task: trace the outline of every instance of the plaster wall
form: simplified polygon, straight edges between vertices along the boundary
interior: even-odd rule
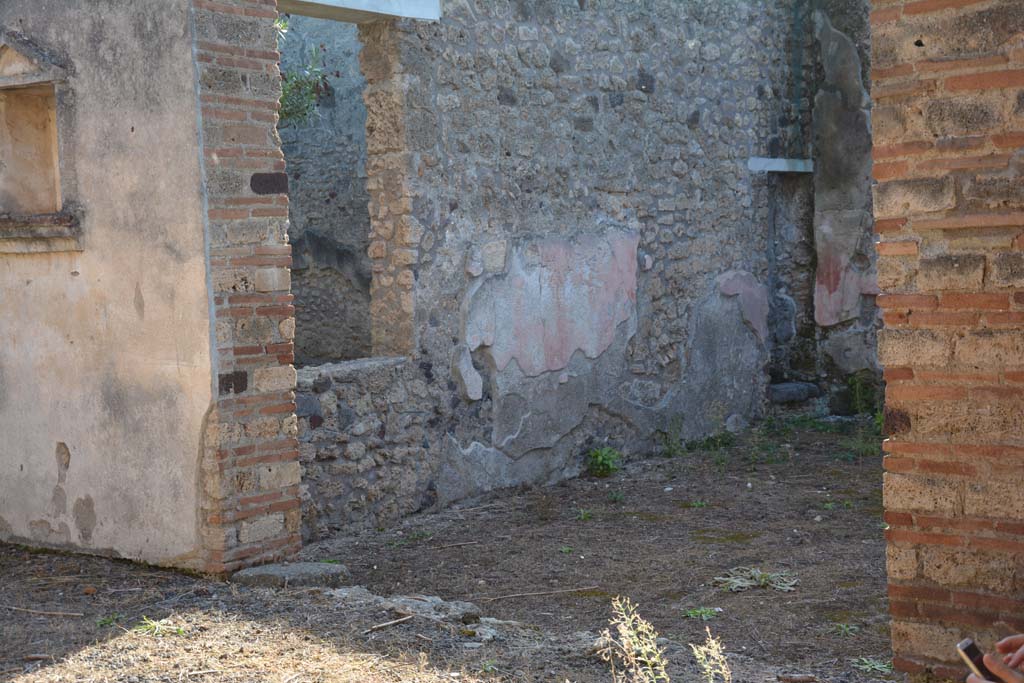
[[[186,0],[140,0],[130,3],[17,0],[0,2],[0,27],[23,36],[65,62],[69,78],[58,90],[59,151],[65,207],[73,203],[81,211],[81,252],[0,254],[0,539],[40,545],[75,548],[162,563],[182,563],[197,547],[197,469],[205,414],[211,402],[210,319],[205,267],[195,84],[189,5]]]

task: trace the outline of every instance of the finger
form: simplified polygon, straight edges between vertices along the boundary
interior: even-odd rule
[[[1018,650],[1007,657],[1007,665],[1012,668],[1018,668],[1024,661],[1024,645]]]
[[[1001,653],[1011,653],[1023,647],[1024,647],[1024,634],[1019,634],[1007,637],[999,641],[996,645],[996,650]]]
[[[990,683],[972,673],[966,678],[966,683]]]
[[[1024,675],[1012,669],[1000,660],[1001,658],[991,654],[984,655],[984,662],[989,671],[1006,683],[1024,683]]]

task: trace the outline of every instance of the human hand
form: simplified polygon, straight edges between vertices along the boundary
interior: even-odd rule
[[[1014,669],[1010,668],[1007,664],[1003,662],[1003,658],[993,654],[985,654],[984,659],[984,664],[992,674],[1005,683],[1024,683],[1024,674]],[[985,679],[972,674],[966,678],[967,683],[986,683]]]
[[[1024,634],[1019,634],[1002,639],[996,645],[997,652],[1005,655],[1004,659],[1004,663],[1011,668],[1019,668],[1024,661]]]

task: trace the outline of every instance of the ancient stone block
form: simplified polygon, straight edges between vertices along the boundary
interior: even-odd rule
[[[919,261],[917,283],[918,289],[922,291],[941,290],[971,290],[980,289],[983,283],[986,261],[984,256],[975,254],[965,254],[963,255],[946,255],[929,258],[924,258]]]
[[[296,383],[296,372],[294,368],[290,366],[278,366],[274,367],[256,368],[253,372],[253,388],[258,392],[287,391],[295,388]]]
[[[991,277],[992,284],[1002,287],[1019,287],[1024,286],[1024,253],[1018,252],[1000,252],[991,257],[992,270]]]
[[[244,520],[240,523],[238,529],[238,543],[246,544],[264,541],[283,535],[285,528],[285,518],[284,513],[275,513]]]
[[[290,289],[291,279],[290,269],[286,268],[260,268],[255,271],[255,289],[260,292],[287,291]]]
[[[878,184],[874,190],[874,205],[876,218],[899,218],[914,214],[942,211],[953,208],[956,204],[953,177],[920,179],[892,181]]]
[[[949,334],[931,330],[904,330],[884,329],[878,332],[879,360],[885,366],[941,366],[947,364],[951,358],[953,347],[953,339]]]
[[[887,510],[927,512],[948,515],[956,515],[960,511],[958,498],[962,491],[962,482],[956,480],[917,476],[902,474],[886,473],[884,479],[884,494]]]

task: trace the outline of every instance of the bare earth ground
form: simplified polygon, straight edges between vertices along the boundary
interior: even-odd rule
[[[380,596],[425,595],[477,604],[484,624],[458,610],[453,617],[422,616],[367,634],[363,631],[407,613],[363,592],[320,589],[254,589],[118,561],[0,547],[0,681],[273,681],[284,683],[307,681],[610,681],[609,668],[592,653],[595,637],[607,625],[613,596],[629,596],[662,635],[674,680],[696,680],[688,643],[703,641],[705,626],[724,641],[738,682],[775,681],[780,673],[812,674],[822,681],[858,683],[887,676],[865,671],[863,657],[882,664],[890,659],[886,611],[879,441],[864,427],[806,421],[753,431],[727,446],[711,443],[678,457],[633,462],[607,479],[586,477],[551,488],[494,495],[445,512],[411,517],[395,529],[330,539],[306,547],[305,560],[344,562],[357,584]],[[789,594],[763,588],[730,594],[714,586],[712,579],[739,565],[791,571],[800,582]],[[708,622],[685,614],[697,608],[712,608]],[[585,589],[548,595],[507,595]]]

